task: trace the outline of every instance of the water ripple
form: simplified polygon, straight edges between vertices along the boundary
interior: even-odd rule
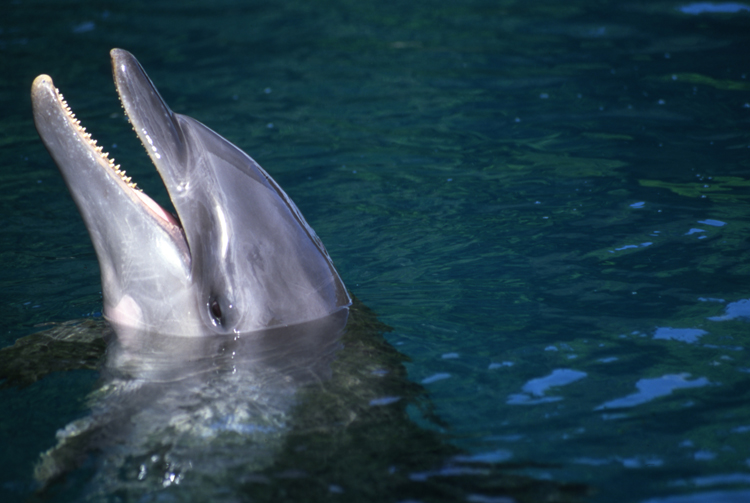
[[[636,384],[638,392],[625,397],[609,401],[595,408],[595,410],[600,410],[632,407],[646,403],[660,397],[669,395],[675,390],[679,389],[700,387],[708,385],[709,381],[704,376],[691,381],[686,379],[691,375],[687,373],[669,374],[656,378],[639,380]]]
[[[549,397],[544,395],[551,387],[558,387],[570,384],[586,377],[587,373],[580,371],[568,369],[555,369],[550,375],[543,377],[530,380],[522,388],[523,393],[517,394],[513,394],[508,397],[507,403],[513,405],[531,405],[562,400],[562,397],[556,396]]]

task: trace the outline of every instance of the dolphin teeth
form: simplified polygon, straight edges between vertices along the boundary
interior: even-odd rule
[[[141,191],[141,189],[137,187],[136,183],[131,181],[132,177],[125,176],[125,171],[120,169],[120,164],[115,165],[114,160],[109,157],[109,153],[103,151],[103,146],[98,146],[96,139],[92,138],[91,134],[87,132],[85,127],[81,125],[81,121],[74,114],[58,88],[55,88],[55,92],[60,104],[68,117],[71,123],[81,134],[88,143],[96,152],[100,154],[101,158],[106,160],[110,166],[130,188]]]

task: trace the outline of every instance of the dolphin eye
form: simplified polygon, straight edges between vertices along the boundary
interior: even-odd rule
[[[217,324],[221,324],[222,314],[221,306],[217,300],[212,300],[209,305],[209,309],[212,316],[213,316],[214,320]]]

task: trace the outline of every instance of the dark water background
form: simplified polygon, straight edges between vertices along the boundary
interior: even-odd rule
[[[58,172],[34,131],[28,94],[34,76],[49,73],[83,123],[148,193],[167,205],[165,191],[122,114],[111,79],[108,49],[121,46],[136,55],[173,109],[204,122],[254,157],[290,194],[325,243],[349,289],[393,328],[387,340],[410,359],[409,376],[428,389],[449,441],[488,462],[528,462],[542,467],[522,470],[536,478],[587,483],[597,489],[593,501],[750,501],[750,8],[750,4],[655,1],[347,1],[4,1],[0,7],[0,176],[2,347],[37,330],[36,324],[94,316],[101,307],[98,268],[86,231]],[[55,373],[29,388],[0,390],[0,498],[22,499],[32,491],[32,468],[40,453],[54,444],[54,431],[86,413],[84,399],[98,377],[94,371]]]

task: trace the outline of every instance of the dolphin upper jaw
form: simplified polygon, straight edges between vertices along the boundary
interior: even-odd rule
[[[111,51],[114,80],[122,104],[135,131],[162,178],[180,220],[173,217],[134,185],[81,126],[47,75],[38,76],[31,88],[36,128],[60,170],[89,231],[100,264],[105,316],[114,324],[119,336],[137,330],[173,335],[190,336],[247,332],[322,318],[352,302],[322,243],[288,196],[252,158],[201,123],[170,110],[136,59],[126,51],[115,49]]]

